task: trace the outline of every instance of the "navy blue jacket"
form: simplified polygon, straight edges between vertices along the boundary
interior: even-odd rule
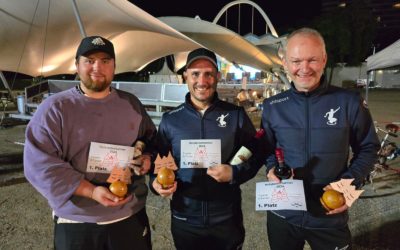
[[[280,216],[284,217],[291,223],[301,226],[312,228],[338,228],[347,225],[348,216],[347,212],[336,215],[326,215],[319,201],[323,191],[322,188],[332,182],[345,178],[355,178],[353,185],[360,186],[366,176],[373,167],[379,147],[379,142],[376,134],[371,116],[363,100],[358,93],[337,87],[331,86],[324,82],[315,90],[308,93],[297,91],[292,82],[292,88],[289,90],[264,100],[263,107],[262,126],[265,130],[267,141],[274,146],[283,148],[286,164],[295,170],[294,178],[303,180],[306,196],[307,212],[281,210],[275,212]],[[277,164],[272,150],[266,161],[267,171]],[[350,161],[350,148],[352,153]]]
[[[243,108],[220,100],[216,93],[213,99],[212,104],[205,112],[203,116],[192,106],[189,92],[184,103],[173,110],[164,114],[160,123],[157,138],[157,143],[160,155],[165,156],[171,151],[177,166],[180,167],[181,140],[194,139],[221,139],[221,164],[227,164],[243,144],[254,151],[252,156],[248,161],[241,164],[232,166],[233,172],[233,180],[229,183],[219,183],[207,174],[205,169],[185,168],[176,170],[177,189],[171,201],[171,212],[174,217],[195,225],[203,226],[215,224],[235,216],[241,220],[242,216],[241,207],[241,191],[239,185],[255,176],[259,169],[265,161],[265,156],[257,145],[260,140],[253,139],[256,131],[252,123]],[[220,122],[216,119],[224,114],[226,124]],[[153,182],[154,174],[149,182]]]

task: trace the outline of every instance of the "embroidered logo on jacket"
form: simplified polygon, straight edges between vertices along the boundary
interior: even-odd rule
[[[284,97],[284,98],[273,100],[270,102],[270,106],[271,105],[278,103],[284,102],[289,100],[289,97]]]
[[[336,125],[337,123],[337,118],[334,117],[334,115],[340,108],[339,106],[336,110],[332,109],[325,114],[324,118],[328,118],[327,125]]]
[[[170,115],[180,111],[184,109],[184,106],[182,106],[174,110],[168,112],[169,116]]]
[[[225,120],[225,119],[229,114],[228,112],[226,115],[222,114],[218,117],[217,117],[216,121],[218,122],[218,126],[221,127],[226,127],[227,123]]]

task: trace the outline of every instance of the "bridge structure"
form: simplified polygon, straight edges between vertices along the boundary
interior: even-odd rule
[[[240,36],[240,25],[242,22],[241,5],[249,5],[252,7],[251,24],[251,33],[244,36],[244,38],[262,51],[276,64],[281,65],[282,55],[282,49],[286,42],[286,36],[279,36],[274,26],[269,18],[263,9],[259,5],[252,1],[248,0],[237,0],[229,3],[224,6],[215,17],[213,21],[216,25],[221,22],[221,18],[225,17],[225,28],[228,28],[228,10],[232,8],[238,8],[238,28],[237,32]],[[257,10],[262,17],[265,23],[265,34],[258,36],[254,34],[254,30],[255,20],[254,10]],[[288,80],[281,67],[275,67],[270,70],[282,80],[287,87],[290,88],[290,84]]]
[[[268,30],[274,37],[278,38],[279,37],[272,23],[265,12],[264,11],[260,6],[252,1],[246,0],[237,0],[229,3],[224,6],[219,12],[216,16],[213,21],[214,24],[217,24],[220,20],[223,15],[225,15],[225,26],[227,29],[227,25],[228,9],[229,9],[233,7],[238,6],[239,10],[238,21],[238,33],[240,33],[241,5],[248,5],[252,6],[251,27],[251,31],[254,35],[254,9],[256,9],[263,18],[265,22],[266,26],[266,29],[265,34],[269,34]]]

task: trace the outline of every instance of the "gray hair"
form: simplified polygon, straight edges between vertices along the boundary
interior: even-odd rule
[[[283,53],[284,57],[286,55],[287,45],[290,39],[297,35],[302,36],[309,37],[313,37],[317,38],[320,42],[323,48],[325,54],[326,54],[326,50],[324,38],[322,36],[317,30],[311,28],[305,27],[298,29],[289,34],[286,40],[286,43],[283,48]]]

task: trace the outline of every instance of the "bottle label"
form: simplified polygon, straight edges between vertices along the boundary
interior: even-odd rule
[[[230,165],[237,165],[242,163],[246,161],[252,156],[252,152],[248,149],[246,147],[242,146],[237,152],[230,162]]]

